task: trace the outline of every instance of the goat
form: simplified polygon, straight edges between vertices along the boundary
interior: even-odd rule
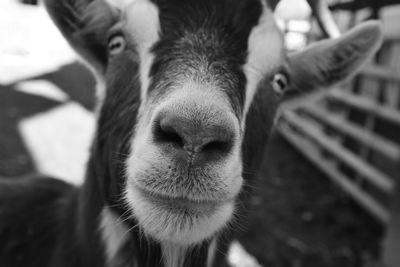
[[[246,222],[240,220],[246,206],[247,190],[252,184],[261,163],[263,151],[271,131],[279,102],[294,94],[332,85],[355,73],[378,50],[382,37],[379,22],[367,22],[336,39],[321,41],[300,52],[289,54],[285,53],[283,37],[274,21],[270,2],[261,0],[45,0],[46,7],[53,20],[69,43],[88,64],[98,82],[98,101],[97,130],[92,146],[84,184],[79,188],[48,177],[27,180],[3,181],[0,186],[0,267],[91,266],[163,266],[168,267],[191,266],[223,266],[228,242],[235,232],[235,225]]]

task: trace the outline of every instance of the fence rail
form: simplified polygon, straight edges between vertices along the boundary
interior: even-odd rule
[[[318,92],[305,98],[293,100],[285,105],[278,122],[278,128],[282,135],[304,155],[371,214],[385,225],[389,223],[391,210],[390,209],[391,199],[398,180],[397,166],[400,162],[400,108],[389,104],[380,96],[385,95],[388,85],[396,84],[398,91],[390,96],[400,98],[400,77],[387,68],[379,66],[368,66],[363,72],[361,77],[365,78],[364,83],[359,81],[358,86],[347,89],[340,87]],[[397,131],[397,138],[393,138],[393,131]]]

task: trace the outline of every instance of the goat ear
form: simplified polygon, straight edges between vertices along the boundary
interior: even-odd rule
[[[380,23],[375,21],[369,21],[361,24],[339,38],[335,39],[327,39],[316,43],[302,51],[288,56],[288,65],[291,82],[291,87],[300,91],[309,91],[316,88],[331,86],[353,75],[376,53],[382,42],[382,33]]]
[[[117,14],[104,0],[45,0],[45,5],[49,14],[53,21],[70,44],[96,71],[103,73],[107,62],[107,31],[115,22]]]

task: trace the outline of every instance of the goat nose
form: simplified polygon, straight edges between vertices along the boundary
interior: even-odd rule
[[[175,150],[184,151],[189,155],[206,156],[208,160],[214,157],[212,156],[220,156],[229,152],[233,146],[235,135],[234,127],[229,122],[231,121],[221,116],[215,116],[212,118],[198,114],[195,119],[183,114],[179,114],[172,112],[165,111],[160,113],[155,121],[154,134],[155,140],[160,144],[168,145]]]

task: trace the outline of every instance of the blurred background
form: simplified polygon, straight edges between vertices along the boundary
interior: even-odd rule
[[[382,48],[370,64],[365,67],[357,77],[334,88],[319,91],[311,95],[285,103],[280,115],[271,143],[265,153],[265,159],[252,202],[248,229],[241,234],[239,241],[249,255],[253,255],[260,266],[322,267],[400,266],[400,199],[396,184],[400,178],[400,0],[382,0],[324,1],[335,26],[333,30],[321,28],[315,8],[304,0],[282,0],[274,14],[285,35],[287,50],[296,51],[317,40],[329,37],[333,38],[364,20],[377,19],[382,20],[385,39]],[[39,173],[55,176],[77,185],[82,183],[86,161],[95,125],[93,111],[95,106],[94,79],[76,57],[50,20],[39,0],[0,0],[0,179],[17,179]],[[237,257],[230,260],[234,266],[246,266],[237,264]]]

